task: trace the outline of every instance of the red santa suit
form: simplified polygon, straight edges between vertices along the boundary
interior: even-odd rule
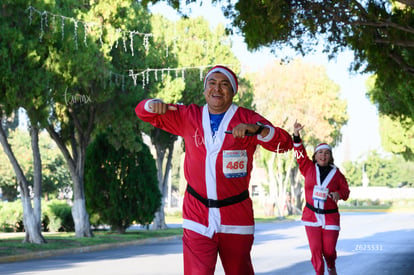
[[[324,267],[323,256],[327,262],[328,268],[335,269],[336,249],[336,243],[339,235],[340,225],[340,215],[338,211],[338,207],[336,202],[328,196],[325,201],[317,196],[318,190],[323,190],[327,187],[327,194],[338,191],[340,199],[347,200],[350,192],[346,179],[336,166],[331,163],[331,169],[322,182],[320,175],[320,167],[309,158],[303,144],[294,142],[295,153],[301,174],[305,177],[305,195],[306,205],[303,210],[302,221],[306,229],[310,247],[312,254],[312,262],[317,274],[324,274]]]
[[[174,111],[168,111],[163,115],[158,115],[151,112],[148,106],[149,100],[144,100],[138,104],[135,111],[139,118],[150,123],[154,126],[176,135],[183,136],[185,143],[185,151],[184,173],[188,184],[195,193],[211,202],[221,201],[231,198],[244,197],[242,201],[222,207],[208,207],[193,195],[186,192],[183,204],[183,228],[210,238],[217,233],[247,235],[252,235],[254,231],[254,220],[252,202],[248,195],[250,176],[253,165],[253,156],[258,144],[271,151],[278,153],[285,152],[293,147],[292,139],[286,131],[273,125],[254,111],[233,105],[227,110],[220,124],[217,132],[213,135],[210,124],[210,118],[207,105],[199,106],[194,104],[186,106],[182,105],[174,105],[178,109]],[[242,138],[235,138],[230,134],[225,134],[226,130],[230,131],[240,123],[255,124],[259,121],[271,130],[265,138],[259,135]],[[233,246],[238,244],[233,241]]]

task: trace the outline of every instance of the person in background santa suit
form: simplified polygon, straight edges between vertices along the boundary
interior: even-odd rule
[[[302,219],[306,232],[312,256],[311,261],[317,275],[324,275],[324,258],[326,262],[329,274],[333,275],[337,274],[335,264],[337,256],[336,249],[336,244],[339,236],[340,224],[340,216],[337,205],[338,199],[347,200],[350,193],[349,187],[345,177],[334,164],[334,160],[332,154],[332,149],[328,144],[324,143],[318,144],[310,161],[300,137],[300,131],[305,127],[296,121],[294,124],[294,132],[293,137],[295,154],[301,174],[305,177],[305,195],[306,205],[303,211]]]
[[[238,81],[233,71],[226,67],[218,65],[209,70],[204,79],[204,95],[206,102],[205,106],[168,104],[158,99],[147,99],[140,102],[135,110],[138,117],[154,126],[176,135],[182,136],[185,142],[185,155],[184,170],[187,186],[183,204],[183,243],[184,275],[203,275],[214,274],[217,258],[219,254],[226,275],[254,274],[250,253],[253,244],[254,222],[252,203],[248,192],[254,153],[258,145],[277,153],[283,153],[293,148],[293,141],[288,132],[272,125],[269,121],[254,111],[233,104],[233,99],[238,89]]]

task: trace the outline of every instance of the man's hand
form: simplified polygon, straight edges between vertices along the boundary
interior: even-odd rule
[[[232,133],[234,138],[243,138],[245,137],[247,133],[252,134],[256,133],[260,126],[255,124],[247,124],[241,123],[232,129]],[[269,129],[265,127],[262,131],[261,134],[261,136],[265,137],[269,133]]]
[[[160,114],[164,114],[168,111],[166,110],[171,110],[173,111],[177,110],[177,107],[172,105],[167,104],[160,101],[154,101],[149,104],[149,107],[153,113]]]

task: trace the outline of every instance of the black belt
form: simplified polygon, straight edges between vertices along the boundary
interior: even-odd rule
[[[219,200],[207,199],[203,197],[199,194],[188,184],[187,187],[187,192],[205,205],[206,207],[211,208],[218,208],[230,205],[241,202],[249,197],[249,193],[248,190],[246,190],[239,194],[222,200]]]
[[[336,213],[338,212],[338,208],[332,209],[324,209],[316,208],[310,204],[311,203],[306,202],[306,207],[307,207],[313,211],[314,212],[320,214],[329,214]]]

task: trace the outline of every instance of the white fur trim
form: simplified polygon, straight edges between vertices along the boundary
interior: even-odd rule
[[[204,89],[205,89],[208,77],[212,74],[218,72],[224,74],[229,80],[231,84],[233,91],[234,94],[238,93],[237,92],[237,87],[236,80],[232,74],[232,73],[225,69],[220,67],[218,67],[209,71],[205,77],[204,85]]]
[[[318,145],[315,149],[315,153],[316,152],[322,149],[327,149],[332,151],[332,150],[331,146],[330,146],[326,144],[320,144],[322,145]]]
[[[147,101],[146,100],[144,107],[144,108],[147,112],[154,113],[153,111],[149,106],[150,103],[155,102],[164,102],[160,99],[151,99]]]
[[[264,127],[268,128],[270,130],[267,136],[265,137],[264,138],[261,134],[257,135],[257,139],[264,142],[269,142],[273,137],[275,133],[275,129],[272,127],[268,125],[264,125]]]
[[[238,234],[245,235],[254,234],[254,225],[249,226],[245,226],[227,225],[221,225],[220,228],[219,232],[222,233]]]

